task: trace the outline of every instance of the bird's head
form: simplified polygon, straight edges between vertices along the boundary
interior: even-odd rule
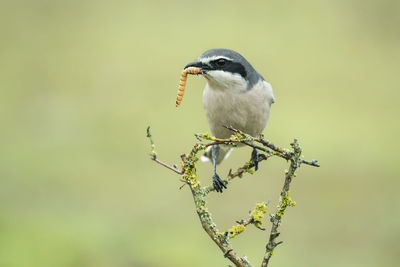
[[[201,69],[200,73],[206,78],[211,88],[215,89],[226,90],[245,91],[251,89],[260,79],[263,80],[262,76],[258,74],[247,60],[237,52],[227,49],[210,49],[201,54],[198,59],[186,65],[185,69],[189,67],[197,67]]]

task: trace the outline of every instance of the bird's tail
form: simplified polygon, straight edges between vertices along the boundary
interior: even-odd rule
[[[218,145],[220,146],[218,157],[217,160],[217,164],[221,163],[224,160],[229,157],[233,149],[233,148],[226,146],[222,145]],[[202,155],[200,159],[204,162],[211,161],[211,146],[209,146],[205,151],[203,155]]]

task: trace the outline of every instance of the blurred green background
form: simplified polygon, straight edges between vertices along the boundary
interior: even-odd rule
[[[0,16],[0,211],[0,266],[226,266],[230,264],[201,228],[188,189],[179,190],[179,176],[149,161],[149,143],[145,136],[146,126],[151,125],[159,156],[168,162],[179,163],[179,155],[188,151],[195,141],[193,133],[209,131],[201,101],[204,78],[190,76],[183,104],[178,110],[174,105],[181,68],[207,49],[221,47],[234,49],[244,55],[273,86],[276,99],[265,134],[268,139],[287,148],[294,137],[298,138],[307,159],[316,158],[323,165],[320,169],[302,166],[292,187],[292,196],[298,206],[288,209],[281,228],[283,244],[276,251],[270,266],[397,266],[399,259],[400,221],[398,191],[399,183],[399,122],[400,2],[395,0],[305,1],[29,1],[1,1]],[[235,220],[243,218],[256,202],[270,200],[273,208],[278,202],[286,162],[276,158],[262,164],[259,172],[232,183],[223,195],[212,194],[209,198],[210,208],[221,232],[233,225]],[[232,241],[239,254],[246,255],[256,267],[261,263],[268,234],[251,227]],[[234,152],[220,167],[220,175],[249,159],[251,150],[244,148]],[[210,183],[211,165],[203,162],[198,168],[202,184]]]

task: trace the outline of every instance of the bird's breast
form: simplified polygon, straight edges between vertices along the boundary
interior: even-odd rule
[[[253,136],[260,134],[264,129],[268,120],[270,109],[270,105],[274,102],[274,98],[270,84],[264,81],[260,81],[254,88],[248,91],[242,92],[219,88],[212,88],[208,83],[205,88],[203,95],[203,103],[210,128],[211,134],[219,138],[227,138],[233,133],[222,126],[228,125],[241,130]]]

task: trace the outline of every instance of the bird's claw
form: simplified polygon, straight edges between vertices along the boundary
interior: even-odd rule
[[[222,181],[218,175],[218,174],[215,173],[212,179],[213,179],[213,186],[217,192],[223,193],[222,192],[223,188],[227,188],[223,181]]]
[[[254,148],[251,155],[251,160],[255,167],[255,171],[259,170],[258,169],[259,154],[257,150],[257,149]]]

